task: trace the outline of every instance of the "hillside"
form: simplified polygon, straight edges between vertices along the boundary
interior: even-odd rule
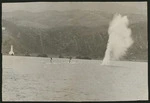
[[[107,29],[108,29],[108,25],[114,14],[100,11],[76,10],[71,11],[49,11],[34,13],[23,11],[7,12],[3,13],[2,18],[2,25],[7,29],[3,32],[2,53],[7,54],[10,49],[10,45],[13,44],[16,55],[21,55],[26,53],[35,54],[43,53],[52,55],[79,56],[84,56],[89,57],[95,59],[103,58],[108,38]],[[128,52],[124,59],[138,59],[147,60],[148,43],[147,36],[147,20],[146,16],[132,13],[133,14],[127,14],[129,18],[130,22],[130,26],[132,30],[132,36],[134,43]]]

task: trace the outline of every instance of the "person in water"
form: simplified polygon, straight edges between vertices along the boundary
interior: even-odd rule
[[[51,56],[50,61],[52,64],[52,58]]]
[[[69,57],[69,64],[71,61],[72,57]]]

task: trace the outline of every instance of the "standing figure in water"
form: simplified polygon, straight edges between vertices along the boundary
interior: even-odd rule
[[[72,57],[69,57],[69,64],[71,61]]]
[[[50,61],[52,64],[52,58],[51,56]]]

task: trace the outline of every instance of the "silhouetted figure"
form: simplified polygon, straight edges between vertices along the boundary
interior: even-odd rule
[[[50,61],[52,64],[52,58],[51,56]]]
[[[71,61],[72,57],[69,57],[69,64]]]

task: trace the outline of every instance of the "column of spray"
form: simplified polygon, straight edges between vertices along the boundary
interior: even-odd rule
[[[128,16],[122,16],[119,14],[115,14],[112,21],[110,22],[108,32],[109,37],[107,45],[107,47],[104,58],[102,62],[102,65],[109,65],[110,60],[118,60],[123,56],[127,53],[126,52],[128,49],[133,43],[133,41],[131,37],[131,29],[127,26],[129,25],[129,21],[127,17]]]

